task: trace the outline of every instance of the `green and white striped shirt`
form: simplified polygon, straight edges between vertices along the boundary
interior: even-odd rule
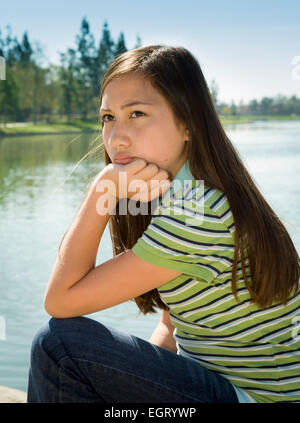
[[[300,329],[298,332],[300,317],[300,292],[290,298],[286,306],[276,303],[264,310],[250,303],[251,298],[242,276],[240,257],[238,262],[237,279],[238,303],[233,295],[231,289],[231,274],[234,256],[235,234],[234,220],[225,193],[195,181],[186,162],[175,177],[171,187],[176,187],[176,183],[187,182],[183,189],[174,189],[175,195],[160,199],[149,226],[132,249],[135,254],[147,262],[182,272],[180,276],[159,287],[158,291],[163,302],[169,306],[171,323],[175,326],[174,336],[179,354],[197,361],[201,365],[220,374],[232,383],[240,399],[242,393],[252,402],[300,402]],[[249,263],[246,259],[245,266],[246,274],[250,276]]]

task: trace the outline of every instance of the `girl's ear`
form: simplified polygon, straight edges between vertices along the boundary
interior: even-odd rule
[[[188,127],[186,123],[185,122],[181,122],[179,128],[180,131],[183,137],[184,141],[190,141],[190,135]]]
[[[184,137],[185,137],[185,141],[190,141],[190,136],[188,128],[185,128]]]

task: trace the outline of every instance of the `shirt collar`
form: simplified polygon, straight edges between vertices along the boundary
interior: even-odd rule
[[[189,181],[194,180],[194,178],[190,171],[188,159],[186,161],[182,166],[178,172],[173,180],[178,180],[184,183],[184,181]]]
[[[153,214],[157,214],[159,209],[163,203],[167,208],[169,205],[170,197],[173,201],[176,196],[181,196],[189,186],[194,183],[195,179],[190,171],[188,159],[179,170],[174,178],[168,191],[164,193],[164,195],[160,198],[158,202],[159,206]]]

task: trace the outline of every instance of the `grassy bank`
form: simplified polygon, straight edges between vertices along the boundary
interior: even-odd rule
[[[58,122],[49,124],[45,123],[39,123],[35,125],[31,123],[17,123],[15,127],[12,123],[6,126],[0,125],[0,137],[11,136],[54,134],[73,133],[94,132],[98,132],[100,128],[100,124],[95,121],[90,121],[74,120],[69,123],[65,122]],[[300,116],[242,116],[231,115],[227,116],[220,116],[220,119],[223,125],[249,123],[256,121],[276,121],[280,120],[281,121],[300,120]]]
[[[24,124],[17,123],[14,127],[12,123],[6,126],[0,125],[0,137],[8,136],[31,135],[55,134],[72,133],[95,132],[99,131],[100,127],[99,123],[94,121],[88,121],[74,120],[69,123],[65,122],[45,123],[38,123],[35,125],[31,123],[28,124],[24,122]]]
[[[293,115],[289,116],[285,115],[279,116],[272,115],[268,116],[267,115],[255,116],[250,115],[248,116],[240,115],[242,116],[231,115],[227,115],[229,116],[220,116],[220,119],[223,125],[229,124],[250,123],[251,123],[255,121],[283,121],[300,120],[300,115]]]

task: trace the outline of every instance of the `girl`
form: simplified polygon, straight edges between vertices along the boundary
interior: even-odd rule
[[[27,402],[300,402],[300,338],[294,330],[300,311],[299,278],[299,257],[286,229],[259,191],[220,124],[211,96],[198,62],[186,48],[155,45],[131,50],[117,57],[107,70],[103,80],[100,95],[100,108],[106,165],[93,181],[74,220],[62,240],[46,291],[44,305],[52,318],[36,335],[32,343]],[[134,300],[143,314],[156,312],[154,307],[161,308],[161,320],[148,342],[82,316],[130,300]],[[115,257],[95,267],[98,246],[108,222]],[[143,213],[136,213],[142,205]]]

